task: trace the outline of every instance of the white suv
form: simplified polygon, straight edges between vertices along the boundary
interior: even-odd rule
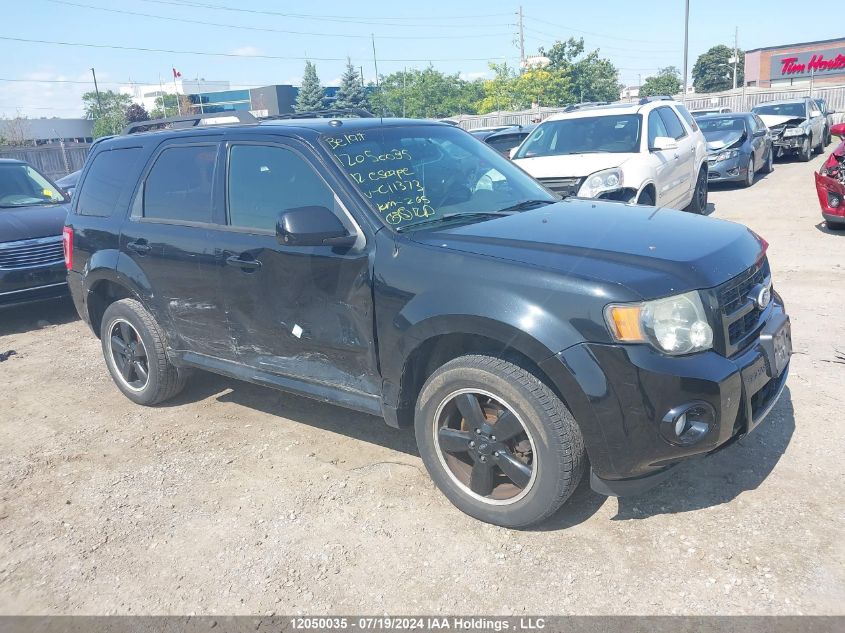
[[[512,154],[516,163],[558,195],[605,199],[679,208],[700,214],[705,212],[707,205],[707,159],[706,142],[694,119],[682,104],[664,98],[644,99],[637,104],[612,104],[553,115],[538,126]]]

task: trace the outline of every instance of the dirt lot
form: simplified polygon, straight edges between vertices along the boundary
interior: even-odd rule
[[[845,546],[842,539],[845,432],[840,409],[845,365],[833,362],[835,347],[845,351],[845,233],[830,233],[822,225],[810,174],[823,160],[817,156],[811,164],[784,162],[748,190],[724,186],[711,193],[714,216],[745,223],[769,240],[775,284],[789,304],[796,352],[786,393],[767,421],[750,436],[716,456],[683,466],[671,480],[641,497],[618,500],[597,496],[583,484],[569,505],[537,530],[518,532],[478,523],[453,508],[430,482],[415,449],[412,433],[390,430],[381,420],[208,374],[199,374],[176,401],[152,410],[135,406],[116,390],[106,372],[98,343],[66,303],[0,314],[0,350],[18,352],[0,365],[0,613],[119,613],[314,613],[845,614]]]

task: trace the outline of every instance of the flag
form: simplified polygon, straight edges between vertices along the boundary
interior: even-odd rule
[[[182,76],[181,72],[179,71],[174,67],[172,70],[173,77],[174,79],[178,78]]]

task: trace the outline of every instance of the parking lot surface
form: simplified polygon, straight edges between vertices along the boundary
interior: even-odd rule
[[[535,530],[514,531],[483,524],[460,513],[433,487],[417,454],[412,431],[391,430],[379,419],[201,372],[175,401],[153,409],[136,406],[120,394],[107,374],[98,341],[78,319],[69,301],[0,313],[0,353],[16,350],[0,367],[0,611],[5,614],[243,614],[348,613],[491,614],[845,614],[844,476],[845,428],[841,421],[845,344],[845,232],[829,232],[821,221],[811,174],[828,152],[808,163],[783,162],[749,189],[722,186],[710,194],[712,216],[744,223],[768,240],[775,287],[784,297],[792,320],[795,351],[787,390],[769,418],[749,436],[716,455],[681,466],[667,482],[639,497],[612,500],[592,493],[585,481],[565,508]]]

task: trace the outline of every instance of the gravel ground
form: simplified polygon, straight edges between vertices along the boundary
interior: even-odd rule
[[[818,156],[809,164],[783,162],[748,190],[725,186],[711,193],[712,215],[745,223],[768,239],[775,283],[789,305],[796,353],[787,390],[768,420],[750,436],[713,457],[683,465],[672,479],[640,497],[619,500],[600,497],[583,484],[565,508],[534,531],[511,531],[476,522],[453,508],[428,480],[410,433],[389,429],[378,419],[201,372],[176,401],[154,409],[135,406],[118,392],[105,371],[99,345],[66,302],[0,314],[0,351],[17,350],[0,368],[0,614],[468,613],[491,614],[845,614],[845,548],[842,541],[845,428],[841,423],[838,385],[845,384],[845,365],[832,362],[843,347],[845,233],[831,233],[822,225],[811,174],[824,160]]]

